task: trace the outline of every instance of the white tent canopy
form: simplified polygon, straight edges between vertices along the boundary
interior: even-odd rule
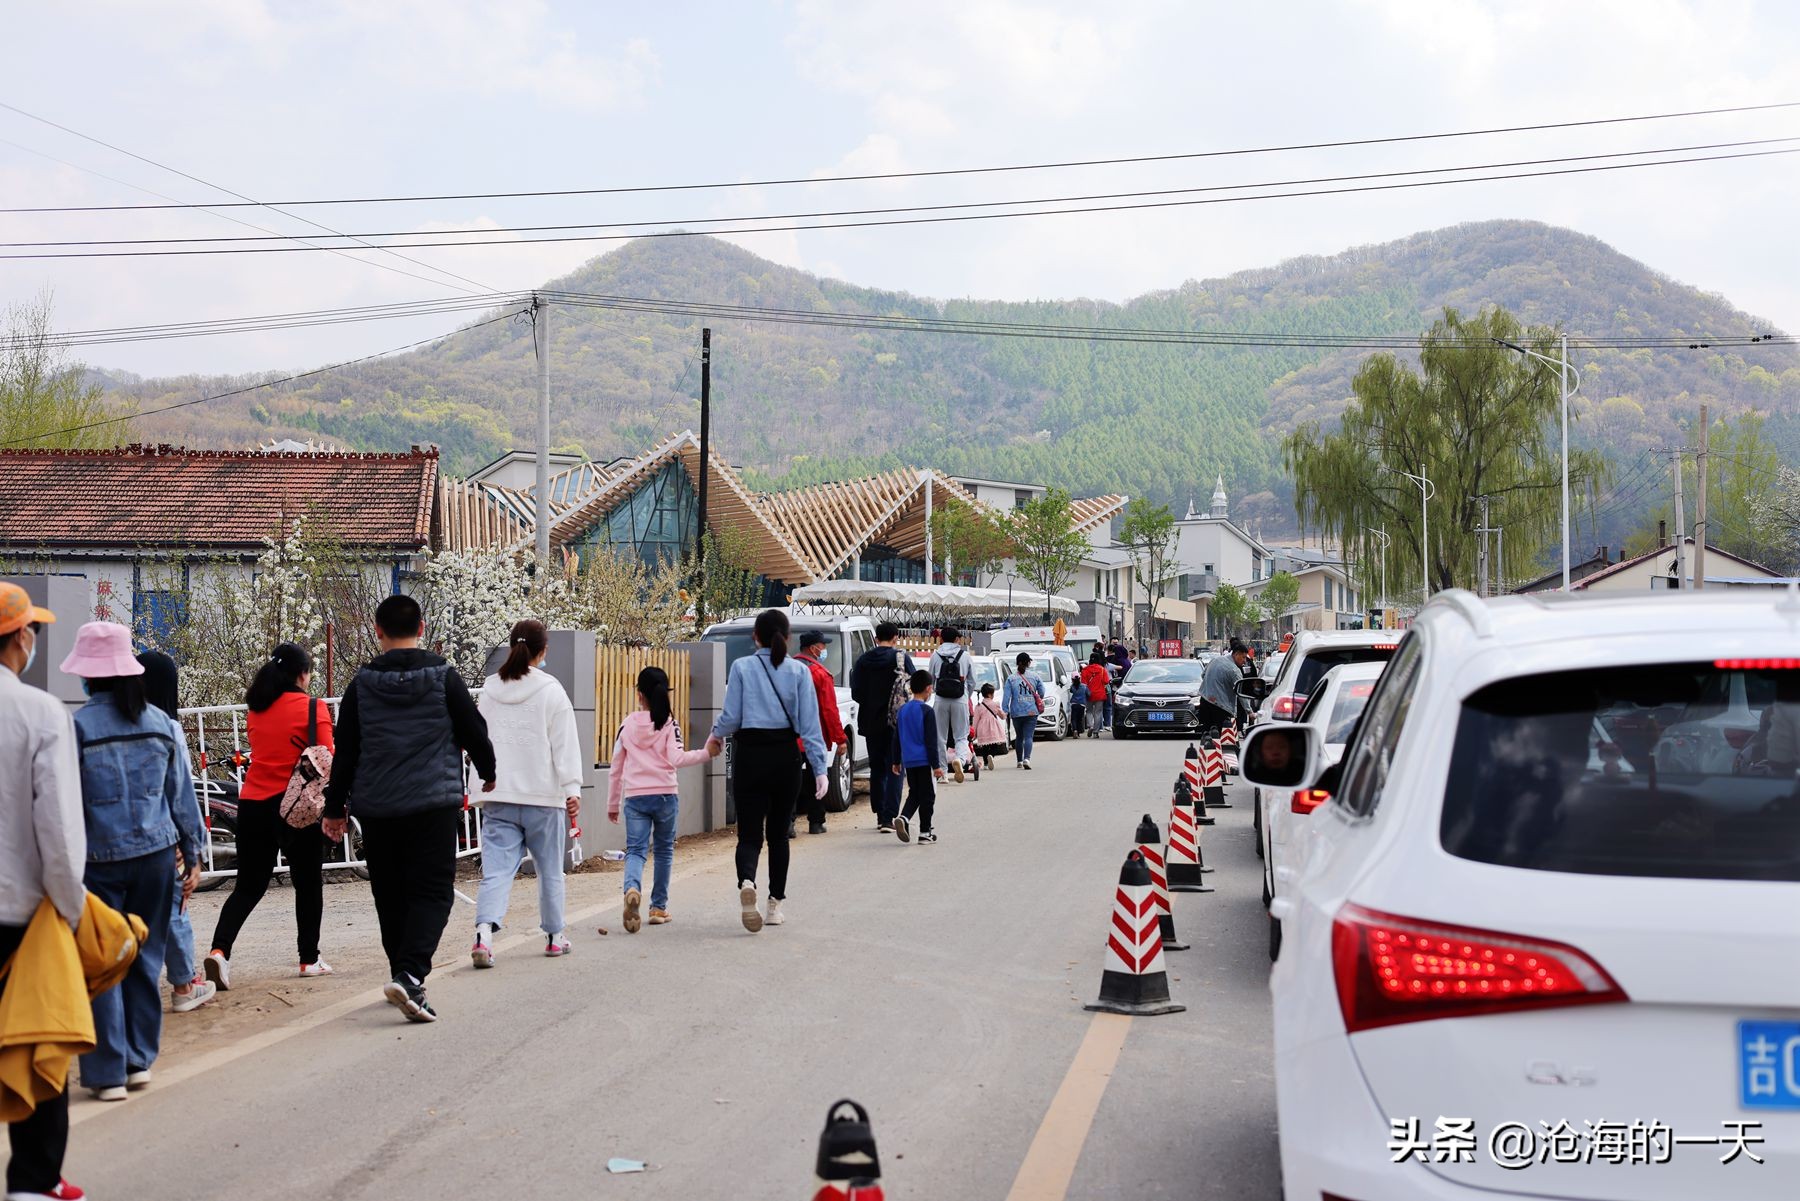
[[[988,589],[946,585],[848,580],[832,580],[805,585],[792,590],[792,603],[796,610],[804,606],[832,607],[859,611],[880,612],[884,615],[915,614],[922,616],[1004,617],[1010,613],[1040,615],[1045,612],[1070,617],[1077,616],[1080,607],[1071,598],[1029,590]]]

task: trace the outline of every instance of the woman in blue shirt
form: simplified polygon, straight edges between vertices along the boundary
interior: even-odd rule
[[[62,671],[82,678],[91,699],[74,714],[87,838],[86,887],[116,910],[145,917],[148,929],[136,960],[118,985],[92,999],[96,1049],[80,1057],[82,1083],[101,1101],[124,1100],[127,1092],[148,1086],[160,1045],[162,1010],[159,978],[163,970],[179,853],[183,899],[191,895],[199,877],[202,828],[185,738],[175,721],[147,703],[143,667],[132,653],[130,631],[115,623],[91,622],[81,627]]]
[[[1015,750],[1018,768],[1031,770],[1030,758],[1034,742],[1037,719],[1042,710],[1043,689],[1041,683],[1028,673],[1033,657],[1028,653],[1020,652],[1016,660],[1016,672],[1008,676],[1004,684],[1003,707],[1012,723],[1015,733]]]
[[[754,934],[765,924],[782,925],[789,859],[788,831],[801,767],[810,766],[816,795],[822,796],[828,785],[826,751],[821,731],[817,696],[809,671],[788,657],[789,620],[783,611],[771,608],[758,615],[751,632],[757,651],[731,664],[722,710],[712,729],[708,748],[728,737],[735,739],[731,764],[738,833],[736,860],[743,925]],[[766,918],[757,912],[756,877],[765,835],[769,846],[769,895]]]

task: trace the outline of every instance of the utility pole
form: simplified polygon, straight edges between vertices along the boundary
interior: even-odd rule
[[[1707,486],[1709,431],[1708,405],[1701,405],[1700,410],[1700,441],[1696,458],[1697,470],[1697,508],[1693,589],[1698,590],[1704,587],[1707,528]]]
[[[1380,589],[1379,606],[1383,613],[1383,619],[1385,624],[1385,611],[1387,607],[1386,572],[1386,555],[1391,539],[1384,527],[1380,528],[1372,528],[1370,532],[1380,540],[1379,573]]]
[[[1570,503],[1568,411],[1569,393],[1569,369],[1567,336],[1565,332],[1560,338],[1560,354],[1559,373],[1561,404],[1561,452],[1562,468],[1561,477],[1562,591],[1566,593],[1571,590],[1570,569]]]
[[[540,585],[547,583],[550,560],[551,514],[549,492],[549,456],[550,422],[548,307],[535,292],[531,303],[538,370],[538,412],[536,466],[536,563],[540,578]]]
[[[1484,598],[1490,596],[1489,581],[1488,535],[1492,532],[1489,528],[1489,509],[1490,497],[1485,494],[1470,499],[1480,504],[1482,511],[1480,525],[1474,532],[1481,535],[1478,553],[1478,594]]]
[[[921,478],[924,490],[925,508],[925,582],[929,584],[933,583],[933,535],[932,531],[933,511],[933,493],[931,473],[929,469],[921,469]]]
[[[1674,472],[1675,557],[1674,561],[1676,588],[1686,588],[1688,584],[1684,574],[1685,542],[1687,529],[1685,519],[1683,485],[1684,459],[1685,451],[1678,449],[1672,453]]]
[[[700,464],[697,483],[696,576],[696,596],[704,595],[705,543],[708,515],[708,480],[710,472],[710,327],[703,327],[701,341],[699,436]]]

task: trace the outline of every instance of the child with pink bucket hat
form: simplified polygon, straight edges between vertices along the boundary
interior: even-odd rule
[[[86,888],[113,908],[145,918],[149,929],[139,954],[122,982],[92,1000],[97,1047],[80,1058],[81,1083],[102,1101],[125,1100],[128,1091],[148,1087],[161,1042],[162,1008],[160,989],[178,863],[183,871],[180,887],[189,896],[199,878],[202,827],[186,743],[178,723],[147,702],[142,668],[133,652],[130,631],[114,622],[89,622],[78,629],[74,648],[61,665],[63,672],[83,678],[90,699],[74,714],[87,839]]]

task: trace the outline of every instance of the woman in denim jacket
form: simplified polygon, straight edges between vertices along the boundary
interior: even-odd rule
[[[147,1087],[159,1049],[162,1017],[159,978],[163,969],[171,908],[179,856],[183,897],[190,896],[199,877],[202,828],[184,736],[176,722],[146,702],[142,665],[133,656],[129,630],[115,623],[92,622],[82,626],[62,671],[83,678],[90,699],[75,715],[87,843],[86,888],[115,909],[147,917],[148,932],[124,980],[92,1001],[97,1048],[80,1058],[82,1084],[101,1100],[124,1100],[127,1090]]]

